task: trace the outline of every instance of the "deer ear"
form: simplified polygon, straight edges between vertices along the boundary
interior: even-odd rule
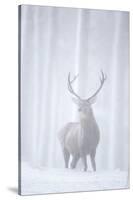
[[[94,104],[96,101],[96,96],[94,97],[89,100],[89,102],[90,104]]]
[[[80,104],[81,106],[81,104],[80,100],[76,98],[72,98],[72,101],[79,106]]]

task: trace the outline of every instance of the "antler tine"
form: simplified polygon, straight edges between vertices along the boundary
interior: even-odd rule
[[[75,96],[79,99],[81,100],[81,99],[74,91],[71,84],[77,79],[78,75],[76,75],[71,81],[70,78],[70,73],[69,71],[68,78],[68,88],[69,92]]]
[[[68,89],[71,93],[70,82],[70,73],[69,71],[68,78]]]
[[[71,81],[70,80],[70,73],[69,71],[68,78],[68,89],[72,94],[73,92],[73,90],[71,84],[72,83],[74,79]]]
[[[87,99],[87,101],[88,101],[97,95],[101,89],[104,83],[107,78],[106,74],[105,76],[102,70],[101,71],[100,83],[101,83],[99,88],[97,90],[92,96]]]
[[[76,76],[74,76],[73,80],[69,81],[72,83],[76,80],[79,75],[78,73]],[[69,73],[70,75],[70,72]]]
[[[102,70],[101,69],[102,79],[100,80],[105,81],[107,78],[106,74],[105,76],[104,74]]]

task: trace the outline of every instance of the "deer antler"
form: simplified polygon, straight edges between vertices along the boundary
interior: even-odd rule
[[[73,89],[71,84],[77,79],[78,75],[76,75],[71,81],[70,78],[70,73],[69,71],[68,78],[68,88],[69,92],[75,96],[81,101],[82,100],[79,95],[75,93]]]
[[[92,96],[85,100],[89,101],[98,94],[101,89],[102,88],[104,83],[107,78],[106,74],[105,76],[102,70],[101,71],[100,84],[100,86],[97,90]]]
[[[99,92],[103,86],[104,83],[107,78],[106,75],[105,76],[102,70],[101,70],[100,85],[100,86],[97,90],[92,96],[87,99],[81,99],[81,97],[76,93],[74,91],[72,87],[72,83],[77,79],[78,75],[74,76],[74,77],[71,81],[70,78],[70,73],[69,71],[68,78],[68,88],[69,92],[75,96],[81,101],[83,102],[84,101],[88,101],[88,102],[99,93]]]

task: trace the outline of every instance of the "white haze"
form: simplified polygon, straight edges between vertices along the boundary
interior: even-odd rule
[[[22,161],[26,161],[32,166],[38,166],[54,168],[64,168],[64,161],[57,135],[59,130],[67,123],[71,121],[79,121],[77,106],[72,101],[71,96],[67,88],[67,78],[69,71],[73,76],[79,73],[79,77],[74,86],[75,89],[81,97],[86,98],[90,96],[95,92],[99,85],[99,78],[101,68],[108,77],[102,89],[98,95],[96,102],[93,106],[95,117],[100,129],[100,142],[98,147],[96,156],[97,170],[112,170],[117,169],[124,170],[128,170],[129,138],[129,90],[128,86],[129,80],[129,12],[92,10],[82,9],[62,8],[33,6],[22,6],[21,20],[21,155]],[[88,157],[89,168],[92,168]]]

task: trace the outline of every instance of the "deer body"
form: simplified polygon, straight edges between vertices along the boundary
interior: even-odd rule
[[[100,139],[100,134],[98,126],[94,116],[93,111],[91,105],[94,101],[94,99],[97,93],[90,98],[86,100],[82,100],[73,90],[71,84],[76,78],[75,78],[71,81],[70,82],[70,77],[69,75],[68,83],[69,91],[77,97],[79,99],[73,99],[76,104],[78,104],[79,108],[79,115],[80,119],[79,122],[71,122],[67,124],[66,125],[59,133],[59,138],[61,145],[64,157],[65,163],[65,167],[68,168],[70,155],[72,155],[72,157],[71,168],[75,168],[79,158],[81,158],[84,165],[84,171],[88,170],[87,169],[87,155],[90,155],[92,166],[94,171],[96,171],[96,165],[95,161],[96,149]],[[105,79],[104,75],[102,73],[102,78],[101,83],[102,85]]]

